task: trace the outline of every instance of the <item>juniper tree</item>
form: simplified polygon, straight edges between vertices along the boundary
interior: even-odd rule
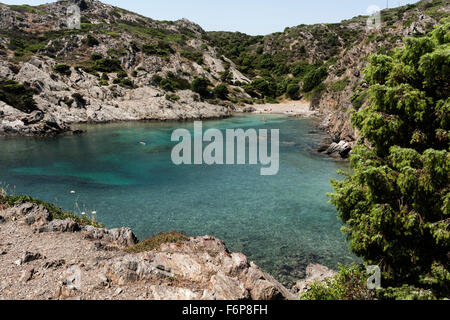
[[[449,183],[450,167],[449,138],[450,110],[449,85],[450,63],[450,20],[435,28],[429,36],[406,39],[404,47],[396,50],[392,56],[376,55],[370,57],[370,64],[366,70],[366,80],[369,85],[370,105],[355,112],[352,117],[352,124],[358,129],[362,139],[354,149],[351,159],[352,174],[347,174],[344,181],[331,181],[335,192],[331,195],[331,202],[337,207],[340,219],[344,222],[343,230],[349,238],[351,250],[364,259],[366,263],[379,265],[383,271],[384,284],[395,287],[406,284],[412,286],[431,290],[438,296],[448,296],[450,292],[450,230],[450,190]]]

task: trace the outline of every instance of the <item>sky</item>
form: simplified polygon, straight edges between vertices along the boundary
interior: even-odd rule
[[[365,15],[369,7],[375,5],[382,9],[386,8],[389,2],[389,8],[416,2],[418,0],[103,0],[102,2],[126,9],[157,20],[175,20],[186,18],[198,24],[206,31],[238,31],[253,35],[263,35],[275,32],[282,32],[285,28],[301,24],[334,23],[360,15]],[[8,4],[24,4],[37,5],[54,1],[46,0],[0,0],[0,2]]]

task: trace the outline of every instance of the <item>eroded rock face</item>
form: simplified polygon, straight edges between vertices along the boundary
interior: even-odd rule
[[[5,297],[13,299],[44,299],[48,298],[67,299],[133,299],[236,300],[249,299],[256,300],[295,299],[296,295],[290,291],[252,262],[248,262],[246,256],[240,253],[230,253],[222,241],[212,236],[190,238],[183,242],[162,244],[159,249],[140,253],[128,253],[123,250],[137,244],[137,239],[129,228],[107,229],[81,225],[69,218],[64,220],[53,219],[44,206],[23,201],[10,208],[0,207],[0,216],[4,217],[4,221],[0,228],[0,241],[7,239],[8,243],[0,260],[0,272],[7,281],[12,281],[7,292],[1,292]],[[16,275],[20,282],[12,282]],[[81,284],[77,285],[77,277],[81,278]]]

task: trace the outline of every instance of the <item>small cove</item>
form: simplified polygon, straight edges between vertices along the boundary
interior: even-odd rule
[[[8,184],[18,194],[25,194],[57,204],[67,210],[97,211],[97,218],[109,228],[127,226],[141,239],[160,232],[181,231],[191,236],[209,234],[224,240],[230,251],[243,252],[250,259],[288,286],[303,276],[304,270],[309,263],[319,263],[336,269],[338,262],[347,263],[358,260],[349,251],[333,206],[329,204],[326,193],[332,191],[329,180],[340,176],[335,171],[348,168],[346,162],[338,162],[314,153],[314,147],[323,139],[323,133],[317,131],[312,120],[305,118],[290,118],[279,115],[266,116],[267,122],[257,115],[243,115],[227,119],[203,121],[203,129],[214,128],[224,130],[230,128],[280,129],[280,170],[277,176],[260,176],[260,165],[209,166],[205,165],[179,166],[172,164],[170,154],[175,143],[170,141],[172,131],[180,127],[193,130],[193,122],[140,122],[88,125],[80,125],[88,134],[50,139],[22,138],[0,138],[0,181]]]

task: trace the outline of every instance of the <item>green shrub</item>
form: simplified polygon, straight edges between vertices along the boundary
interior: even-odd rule
[[[385,289],[381,289],[379,293],[380,297],[385,300],[436,300],[436,297],[431,290],[426,290],[422,288],[419,288],[405,284],[399,287],[389,287]]]
[[[304,78],[303,89],[304,92],[309,92],[323,82],[326,78],[328,74],[326,67],[323,66],[309,71],[305,76]]]
[[[223,84],[218,84],[214,89],[214,93],[218,98],[226,100],[229,93],[228,87],[225,84],[221,83]]]
[[[35,13],[36,10],[31,6],[29,5],[9,5],[9,8],[14,11],[22,13]]]
[[[142,50],[145,54],[150,55],[163,56],[167,56],[174,53],[174,51],[170,45],[170,44],[165,41],[161,40],[156,44],[152,43],[147,43],[143,45]]]
[[[113,57],[121,57],[126,55],[126,51],[125,50],[109,49],[107,51],[108,56]]]
[[[120,60],[119,60],[115,58],[102,58],[95,60],[92,65],[93,70],[97,71],[110,73],[123,71]]]
[[[61,74],[66,76],[70,76],[72,72],[70,66],[63,64],[58,64],[54,66],[53,70]]]
[[[292,99],[297,99],[299,95],[300,89],[300,88],[298,84],[289,84],[287,87],[286,92],[287,96]]]
[[[335,92],[340,92],[344,90],[348,84],[349,82],[349,78],[347,77],[343,78],[345,79],[335,81],[330,83],[330,89]]]
[[[101,59],[104,57],[99,53],[92,53],[91,55],[91,59],[92,61],[96,61]]]
[[[131,79],[127,78],[124,78],[120,79],[120,80],[118,84],[123,87],[131,89],[136,88],[135,84],[134,83]]]
[[[175,76],[172,72],[168,72],[167,77],[168,78],[163,78],[157,75],[153,76],[152,81],[153,82],[159,85],[163,90],[168,91],[174,92],[178,90],[186,90],[192,87],[188,80]]]
[[[205,97],[209,95],[209,92],[208,87],[210,83],[208,79],[200,77],[196,77],[193,81],[191,85],[191,90],[197,93],[201,96]]]
[[[35,102],[33,98],[34,91],[27,85],[23,85],[11,80],[0,79],[0,100],[13,107],[21,111],[28,113],[38,109]]]
[[[144,240],[137,244],[124,250],[127,252],[132,253],[137,253],[150,251],[155,250],[159,250],[161,245],[167,243],[175,243],[176,245],[180,245],[184,242],[189,241],[189,237],[181,233],[177,232],[172,232],[168,233],[159,233],[158,235],[150,237],[149,239]]]
[[[274,79],[264,78],[257,78],[252,81],[251,86],[253,89],[259,92],[265,96],[274,97],[275,97],[277,89],[276,90],[276,85],[275,81],[272,80]]]
[[[368,289],[367,284],[368,275],[367,274],[364,267],[354,264],[349,267],[340,266],[339,272],[333,277],[322,282],[316,281],[311,284],[311,289],[300,296],[300,300],[374,300],[376,297],[376,292]]]
[[[91,35],[89,33],[85,39],[83,39],[83,44],[84,42],[87,46],[92,47],[99,45],[99,41],[94,37]]]
[[[162,79],[159,84],[161,88],[165,91],[172,91],[172,92],[176,91],[176,88],[174,83],[169,79],[165,79],[167,78],[163,79]]]
[[[370,265],[380,265],[385,286],[398,287],[405,285],[432,291],[437,298],[450,297],[450,270],[448,262],[450,243],[449,217],[450,213],[450,156],[449,149],[450,101],[448,95],[448,75],[450,71],[449,47],[450,35],[450,22],[437,26],[430,36],[417,38],[406,38],[404,47],[398,49],[393,57],[378,55],[371,56],[365,77],[369,86],[370,104],[352,115],[352,123],[359,131],[361,141],[354,149],[351,156],[352,175],[346,175],[344,181],[332,181],[335,192],[331,195],[331,201],[337,208],[353,252],[361,257]]]
[[[296,63],[291,66],[290,71],[295,77],[299,77],[301,78],[309,72],[313,70],[314,68],[314,66],[309,64],[307,61],[301,61]]]
[[[178,95],[174,94],[166,94],[165,98],[170,101],[176,101],[180,100],[180,97]]]
[[[229,83],[233,80],[233,73],[229,70],[225,70],[224,72],[220,73],[220,79],[222,82]]]
[[[357,109],[360,109],[367,99],[368,95],[368,92],[366,91],[357,91],[352,95],[351,100],[352,105]]]
[[[180,55],[192,61],[194,61],[198,64],[201,65],[204,63],[203,58],[203,53],[199,51],[185,50],[183,50]]]
[[[159,75],[156,74],[152,76],[151,84],[152,83],[154,85],[160,85],[161,82],[163,78]]]

